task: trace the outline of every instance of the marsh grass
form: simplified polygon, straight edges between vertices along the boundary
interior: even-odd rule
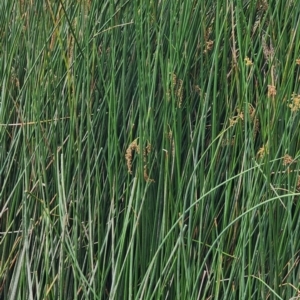
[[[255,0],[251,1],[77,1],[15,1],[1,1],[1,30],[0,177],[0,294],[2,299],[298,299],[300,294],[299,241],[300,140],[299,136],[300,8],[296,1]]]

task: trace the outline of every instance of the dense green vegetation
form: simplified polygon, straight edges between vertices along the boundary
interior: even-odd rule
[[[300,111],[300,5],[298,0],[231,0],[180,1],[174,0],[57,1],[1,0],[0,5],[1,38],[0,73],[1,78],[0,127],[0,299],[295,299],[300,298],[300,201]]]

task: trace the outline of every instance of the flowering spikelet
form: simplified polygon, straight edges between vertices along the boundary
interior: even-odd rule
[[[288,105],[292,112],[296,112],[296,111],[300,110],[300,95],[294,94],[292,94],[292,97],[291,104]]]
[[[286,154],[285,154],[283,158],[283,165],[286,166],[291,164],[295,162],[295,161],[290,155]]]
[[[138,138],[129,144],[129,145],[126,151],[125,156],[127,167],[129,173],[132,174],[132,159],[133,151],[134,151],[138,154],[140,154],[140,147],[137,143]],[[149,142],[145,148],[144,148],[142,153],[143,155],[144,169],[143,174],[145,181],[153,182],[154,180],[149,178],[147,171],[147,157],[148,155],[151,151],[151,145]]]
[[[266,154],[269,154],[268,146],[267,145],[263,145],[259,150],[257,153],[257,155],[259,158],[263,158]]]
[[[249,57],[245,57],[244,61],[245,61],[246,66],[250,66],[254,64],[253,63],[252,61]]]
[[[127,168],[129,173],[132,174],[132,152],[135,151],[138,153],[140,152],[139,145],[137,143],[137,139],[136,139],[132,142],[131,142],[126,151],[125,157],[127,164]]]
[[[276,87],[273,85],[268,85],[268,97],[272,97],[276,96]]]
[[[149,179],[147,168],[147,157],[150,153],[152,149],[152,147],[150,143],[147,143],[147,145],[143,151],[144,170],[143,174],[144,176],[144,180],[148,182],[154,182],[154,180],[150,178]]]
[[[175,73],[172,73],[172,90],[174,93],[178,101],[178,107],[180,108],[182,104],[183,96],[183,80],[179,79]],[[171,94],[169,93],[168,93],[166,94]]]

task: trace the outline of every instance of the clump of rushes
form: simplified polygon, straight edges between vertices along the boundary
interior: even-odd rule
[[[295,299],[300,295],[299,280],[300,146],[299,125],[300,117],[299,60],[300,38],[298,27],[300,8],[297,1],[237,1],[208,0],[204,1],[83,1],[68,0],[64,1],[2,1],[1,36],[0,83],[1,87],[0,120],[0,299],[277,299]]]

